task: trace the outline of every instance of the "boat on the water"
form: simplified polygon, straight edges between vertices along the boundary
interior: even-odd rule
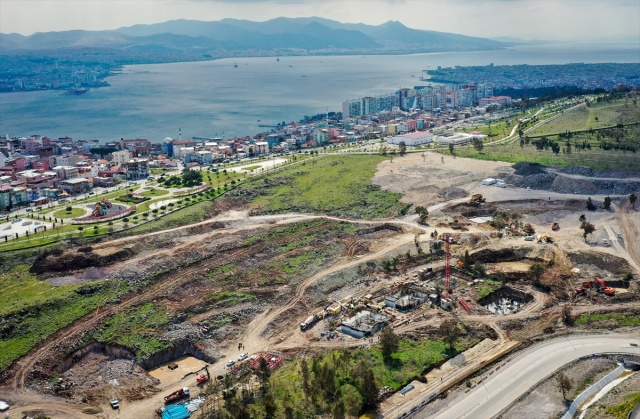
[[[64,92],[63,95],[80,95],[84,94],[88,92],[88,89],[84,88],[71,88],[73,89],[69,89]]]

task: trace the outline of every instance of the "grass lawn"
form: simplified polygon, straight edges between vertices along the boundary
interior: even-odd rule
[[[146,197],[152,197],[150,198],[166,195],[170,193],[171,192],[165,189],[153,189],[146,191],[142,192],[142,195]]]
[[[618,151],[606,151],[595,148],[588,150],[575,151],[570,154],[560,153],[556,155],[550,150],[538,150],[531,144],[522,147],[518,144],[490,144],[485,146],[481,153],[470,147],[458,147],[454,149],[455,156],[494,161],[501,161],[514,163],[521,162],[535,162],[543,165],[566,166],[586,166],[598,170],[609,170],[636,171],[640,162],[640,153],[634,153]],[[438,149],[435,150],[445,154],[449,154],[448,150]]]
[[[263,214],[289,212],[293,211],[326,214],[338,216],[369,219],[395,216],[406,210],[406,206],[399,202],[401,194],[384,192],[377,186],[372,184],[371,180],[376,171],[376,166],[386,158],[376,155],[345,155],[341,156],[329,156],[304,162],[281,170],[276,173],[259,176],[244,183],[228,195],[248,199],[261,207],[256,211]]]
[[[617,327],[640,326],[640,316],[631,314],[621,313],[606,313],[602,314],[584,314],[579,316],[575,321],[575,325],[579,326],[580,325],[604,323],[608,324],[611,322],[616,322]]]
[[[75,218],[80,217],[86,214],[88,212],[84,209],[78,208],[72,208],[72,212],[68,212],[64,209],[56,211],[53,215],[56,218],[60,218],[64,219],[71,218]]]
[[[250,166],[242,167],[241,170],[248,171],[253,171],[262,168],[262,166],[260,165],[252,165],[254,166]]]
[[[98,281],[66,286],[55,287],[29,273],[27,267],[20,266],[0,276],[0,289],[4,289],[0,296],[0,337],[0,371],[6,370],[12,363],[25,354],[53,333],[83,316],[116,295],[111,284]]]

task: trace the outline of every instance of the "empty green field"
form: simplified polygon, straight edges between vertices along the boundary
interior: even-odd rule
[[[370,182],[376,171],[376,166],[386,158],[376,155],[351,155],[347,156],[328,156],[303,162],[272,174],[260,176],[245,183],[228,195],[243,198],[260,207],[254,212],[261,214],[292,212],[299,212],[334,215],[343,217],[368,219],[394,216],[406,210],[406,206],[399,202],[401,194],[385,192]]]

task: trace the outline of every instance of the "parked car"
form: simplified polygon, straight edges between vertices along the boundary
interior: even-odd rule
[[[534,236],[525,236],[524,240],[528,241],[532,241],[536,239],[535,238]]]
[[[247,359],[248,357],[248,353],[244,353],[242,354],[238,357],[238,361],[243,361]]]
[[[602,245],[604,246],[608,246],[606,247],[610,246],[610,244],[608,240],[607,239],[603,239],[602,241]]]
[[[26,212],[33,212],[33,209],[32,208],[28,208],[27,207]]]
[[[234,365],[235,363],[235,361],[233,360],[229,360],[226,364],[227,367],[230,367]]]
[[[116,398],[114,398],[110,400],[110,404],[113,409],[119,409],[119,400]]]

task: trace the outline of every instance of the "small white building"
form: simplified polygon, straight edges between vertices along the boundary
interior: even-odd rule
[[[422,132],[417,132],[406,134],[394,136],[387,139],[388,144],[399,144],[403,142],[408,146],[414,146],[431,143],[434,137],[432,133],[424,131]]]

